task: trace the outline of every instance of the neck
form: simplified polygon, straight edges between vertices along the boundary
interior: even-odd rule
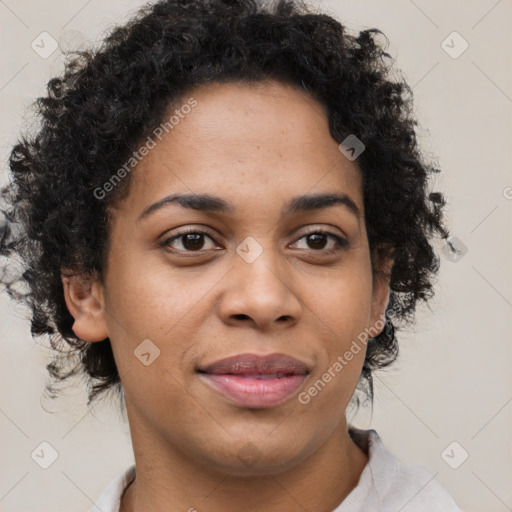
[[[134,442],[134,449],[136,464],[136,478],[123,495],[119,512],[139,512],[150,509],[154,512],[197,511],[207,509],[211,512],[223,512],[273,510],[296,512],[297,508],[322,512],[331,512],[341,503],[356,485],[363,470],[368,461],[368,456],[352,442],[344,420],[323,445],[312,455],[295,466],[284,471],[263,473],[241,476],[221,472],[184,456],[174,447],[162,446],[158,444],[139,446]],[[148,436],[136,436],[132,435],[132,439],[153,439]]]

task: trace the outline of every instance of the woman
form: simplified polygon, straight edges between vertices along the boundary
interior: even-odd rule
[[[131,512],[172,510],[207,511],[455,511],[461,509],[424,467],[403,465],[385,447],[377,432],[348,426],[345,413],[360,391],[373,400],[372,372],[392,363],[398,355],[397,324],[412,321],[417,303],[433,296],[432,280],[439,267],[430,239],[449,236],[442,222],[443,195],[426,191],[429,174],[438,171],[423,161],[415,140],[410,90],[404,81],[391,81],[389,55],[375,42],[376,29],[349,36],[339,22],[290,0],[266,4],[253,0],[164,0],[148,6],[124,26],[115,29],[96,52],[86,52],[67,64],[64,75],[48,82],[48,95],[38,100],[42,122],[38,134],[21,139],[9,157],[13,183],[4,191],[6,217],[16,229],[6,229],[1,251],[23,258],[34,335],[49,334],[57,354],[48,369],[57,381],[81,371],[89,378],[89,404],[108,390],[116,390],[126,408],[136,463],[114,479],[91,510]],[[64,359],[60,351],[73,346]]]

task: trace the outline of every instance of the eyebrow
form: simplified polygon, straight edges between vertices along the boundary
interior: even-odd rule
[[[147,207],[138,218],[137,222],[142,220],[164,207],[171,204],[177,204],[182,207],[206,212],[227,214],[232,213],[236,210],[235,206],[231,203],[221,198],[207,194],[174,194],[165,197]],[[359,220],[361,216],[360,210],[352,199],[347,194],[327,193],[321,193],[298,196],[293,198],[282,208],[281,217],[291,214],[323,209],[337,205],[343,205]]]

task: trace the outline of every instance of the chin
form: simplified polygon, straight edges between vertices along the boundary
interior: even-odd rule
[[[226,446],[219,445],[215,451],[209,453],[206,457],[211,465],[216,467],[216,470],[225,474],[242,476],[277,475],[290,470],[308,458],[315,450],[311,443],[303,443],[295,436],[288,435],[284,436],[275,436],[273,440],[267,433],[262,436],[246,436],[237,438],[233,437]],[[292,437],[294,442],[289,442]]]

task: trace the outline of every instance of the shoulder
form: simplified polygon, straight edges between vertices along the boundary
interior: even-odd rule
[[[119,512],[121,498],[125,490],[135,477],[136,473],[136,468],[134,463],[132,465],[117,475],[107,486],[103,491],[101,495],[89,512],[98,512],[99,509],[102,512]]]
[[[372,490],[368,498],[369,502],[375,505],[380,512],[388,512],[399,510],[403,512],[460,512],[461,510],[448,492],[436,479],[437,474],[432,474],[425,466],[404,464],[387,449],[377,432],[372,429],[368,430],[352,429],[350,434],[356,443],[367,447],[369,459],[368,465],[370,469],[367,473],[372,480]]]

